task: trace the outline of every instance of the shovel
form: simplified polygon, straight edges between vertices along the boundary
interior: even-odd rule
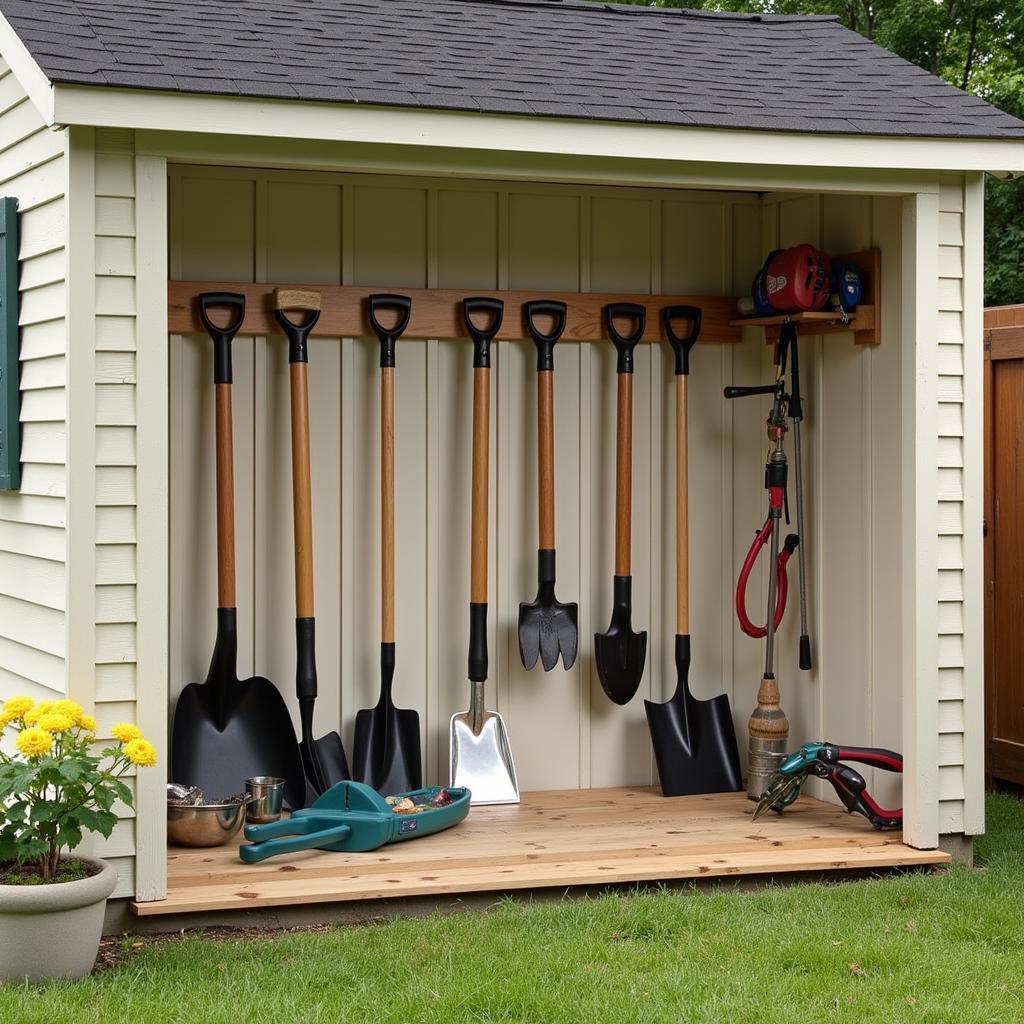
[[[554,347],[565,329],[567,308],[563,301],[535,300],[525,304],[524,312],[528,328],[537,350],[539,507],[538,593],[534,603],[520,603],[518,636],[521,659],[525,669],[532,669],[540,656],[544,671],[552,671],[561,655],[564,669],[569,670],[575,662],[578,644],[578,612],[576,603],[560,603],[555,596],[556,566],[554,480],[554,396],[553,391]],[[553,317],[554,325],[550,333],[542,334],[533,321],[538,314]]]
[[[318,739],[313,736],[313,716],[318,687],[315,650],[312,511],[308,395],[308,335],[320,316],[320,296],[319,292],[291,289],[276,289],[274,296],[275,316],[289,342],[290,383],[296,614],[296,691],[300,712],[302,762],[310,790],[319,795],[334,785],[351,777],[341,738],[337,732],[331,732]],[[297,324],[286,315],[287,310],[304,311],[307,315],[303,323]]]
[[[738,791],[742,784],[737,744],[728,696],[722,693],[706,701],[695,698],[689,690],[690,645],[688,599],[688,488],[687,379],[689,372],[689,354],[699,335],[701,323],[701,309],[689,306],[666,307],[663,313],[664,330],[675,355],[676,394],[676,619],[675,655],[677,686],[671,700],[662,704],[644,701],[663,795],[672,796]],[[685,337],[676,332],[675,321],[687,320],[691,326]]]
[[[514,762],[504,721],[498,713],[485,711],[484,688],[488,673],[487,623],[488,609],[489,390],[490,342],[501,326],[503,311],[502,300],[479,297],[465,299],[463,309],[464,321],[473,340],[474,360],[472,471],[470,627],[468,674],[471,684],[471,704],[467,713],[453,715],[450,724],[450,779],[452,786],[469,788],[473,804],[519,803],[519,791]],[[482,313],[489,314],[492,322],[484,329],[479,328],[471,318]]]
[[[258,775],[271,775],[285,779],[284,800],[292,807],[301,807],[305,799],[305,784],[298,745],[285,701],[275,685],[263,676],[239,681],[237,674],[237,611],[236,607],[232,405],[232,341],[245,317],[245,296],[237,293],[204,293],[199,296],[200,316],[214,343],[214,376],[216,396],[216,464],[218,603],[216,643],[206,681],[187,685],[177,700],[172,737],[172,777],[185,784],[201,787],[212,800],[242,791],[246,779]],[[211,306],[232,310],[231,324],[219,328],[208,319]]]
[[[613,584],[613,607],[610,625],[606,633],[594,635],[595,659],[601,684],[609,699],[620,706],[628,703],[636,693],[644,672],[647,643],[647,632],[633,632],[631,621],[631,516],[633,352],[645,331],[646,311],[642,305],[630,303],[613,303],[605,307],[606,327],[618,353],[617,371],[616,508],[615,535],[615,560]],[[629,318],[635,327],[629,335],[622,335],[616,324],[617,318]]]
[[[419,789],[422,784],[421,748],[419,715],[414,709],[397,709],[391,697],[396,660],[395,639],[394,413],[394,384],[396,343],[408,325],[411,313],[411,299],[400,295],[373,294],[368,299],[368,317],[380,343],[381,393],[381,541],[382,627],[380,651],[381,681],[380,696],[376,707],[359,711],[356,716],[353,745],[353,769],[355,777],[385,795]],[[377,315],[382,309],[398,312],[397,326],[389,329],[381,325]]]

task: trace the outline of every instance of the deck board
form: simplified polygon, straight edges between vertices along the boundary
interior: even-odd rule
[[[875,832],[863,818],[804,796],[782,816],[751,822],[752,806],[743,793],[663,799],[658,791],[641,787],[598,790],[525,793],[521,805],[474,808],[465,822],[437,836],[390,845],[370,853],[354,854],[309,851],[248,866],[239,861],[235,845],[209,849],[171,848],[168,852],[168,892],[165,900],[132,904],[139,917],[418,896],[812,871],[867,869],[948,863],[950,856],[938,850],[920,851],[904,845],[897,834]]]

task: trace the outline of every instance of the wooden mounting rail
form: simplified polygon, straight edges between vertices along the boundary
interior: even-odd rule
[[[849,254],[836,258],[853,263],[861,273],[862,285],[862,298],[855,311],[849,315],[849,323],[844,323],[834,311],[824,311],[732,318],[729,323],[734,327],[764,326],[767,343],[778,339],[780,325],[788,319],[795,323],[809,325],[806,333],[813,335],[852,333],[856,344],[878,345],[881,339],[880,308],[881,268],[881,253],[877,248]]]
[[[462,321],[461,304],[466,296],[487,295],[504,300],[506,313],[498,340],[518,340],[530,338],[519,310],[528,300],[553,299],[567,303],[567,325],[561,341],[609,341],[604,331],[602,310],[610,302],[635,302],[647,308],[647,329],[643,341],[661,342],[661,310],[667,306],[679,304],[698,305],[703,311],[702,343],[739,343],[742,331],[731,323],[737,304],[734,297],[522,291],[505,291],[482,288],[446,289],[346,286],[325,286],[182,281],[168,281],[168,331],[173,334],[198,333],[203,330],[197,311],[196,298],[201,292],[218,291],[240,292],[246,296],[246,316],[238,335],[264,336],[281,333],[271,311],[275,288],[313,289],[320,293],[322,301],[321,317],[311,334],[330,337],[352,337],[373,336],[364,311],[367,295],[382,291],[397,291],[412,297],[412,318],[405,338],[455,339],[469,338]]]

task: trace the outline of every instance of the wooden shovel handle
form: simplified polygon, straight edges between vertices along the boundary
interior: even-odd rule
[[[218,592],[218,607],[227,609],[236,607],[236,573],[234,499],[232,383],[216,383],[215,389],[216,457]]]
[[[383,643],[393,643],[395,638],[395,518],[394,459],[394,367],[381,367],[381,570],[382,604],[381,639]]]
[[[471,582],[470,601],[475,604],[482,604],[488,601],[489,429],[489,367],[476,367],[474,373],[472,446],[471,563]]]
[[[687,375],[681,374],[675,376],[676,385],[676,635],[689,635],[688,572],[688,446],[687,423]]]
[[[617,376],[617,428],[616,451],[616,512],[615,535],[615,576],[629,576],[631,571],[631,495],[632,473],[632,420],[633,374],[620,372]]]
[[[554,414],[553,371],[546,370],[537,372],[538,390],[538,450],[539,484],[539,547],[542,551],[555,549],[554,462]]]
[[[291,427],[295,571],[296,618],[313,618],[314,612],[310,446],[308,404],[308,363],[293,361],[290,365]]]

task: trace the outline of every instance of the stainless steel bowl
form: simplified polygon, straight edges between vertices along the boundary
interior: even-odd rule
[[[192,847],[209,847],[223,845],[235,839],[243,826],[248,800],[222,804],[206,804],[190,806],[176,806],[168,803],[168,842],[172,845]]]

